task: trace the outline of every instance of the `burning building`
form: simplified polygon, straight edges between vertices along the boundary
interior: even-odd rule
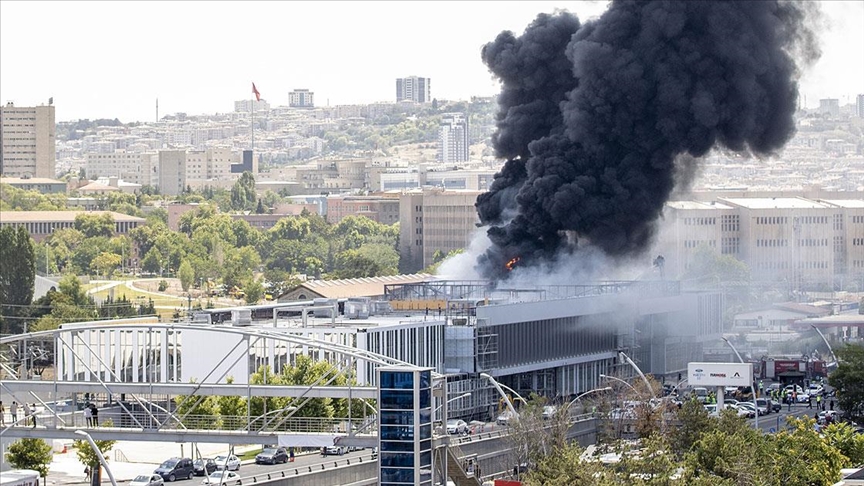
[[[804,2],[759,1],[755,2],[659,2],[615,1],[599,18],[583,23],[570,13],[540,14],[519,38],[507,30],[483,48],[482,59],[502,84],[493,144],[497,155],[506,161],[488,192],[479,196],[476,205],[481,224],[487,227],[492,246],[477,260],[482,274],[490,278],[507,278],[509,262],[518,257],[520,266],[552,265],[588,245],[615,259],[644,254],[654,234],[656,221],[674,186],[692,180],[699,158],[714,148],[766,156],[781,148],[794,132],[793,114],[797,106],[799,66],[819,57],[805,10],[814,7]]]

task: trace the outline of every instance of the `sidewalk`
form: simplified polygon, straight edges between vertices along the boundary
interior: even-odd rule
[[[164,461],[172,457],[194,457],[191,443],[119,441],[104,455],[118,484],[127,483],[140,474],[150,474]],[[75,449],[68,448],[66,453],[55,453],[53,461],[50,465],[46,484],[62,485],[73,484],[88,484],[83,465],[78,459]],[[228,453],[228,445],[216,443],[200,443],[195,445],[202,456],[212,458],[218,455]],[[239,455],[245,451],[257,449],[260,445],[235,446],[235,454]],[[103,484],[111,484],[108,475],[103,469],[102,480]]]

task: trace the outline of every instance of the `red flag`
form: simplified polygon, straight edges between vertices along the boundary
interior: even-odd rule
[[[255,85],[253,81],[252,86],[252,91],[254,94],[256,98],[256,101],[260,101],[260,94]]]

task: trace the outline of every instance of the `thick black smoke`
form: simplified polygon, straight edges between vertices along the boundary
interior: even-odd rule
[[[694,164],[680,162],[700,157],[713,147],[768,155],[783,145],[794,133],[798,70],[792,53],[814,54],[813,35],[804,25],[805,15],[799,2],[745,1],[617,1],[598,19],[582,25],[571,14],[540,15],[519,38],[505,31],[483,48],[482,59],[502,83],[494,144],[497,155],[507,160],[489,192],[478,197],[476,207],[493,245],[478,261],[483,274],[498,279],[507,275],[506,263],[517,257],[520,265],[551,263],[585,244],[592,244],[614,258],[637,255],[648,247],[656,221],[677,179],[686,180]]]

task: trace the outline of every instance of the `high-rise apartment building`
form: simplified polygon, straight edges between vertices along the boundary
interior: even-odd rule
[[[314,93],[306,89],[295,89],[289,93],[289,106],[296,108],[314,108]]]
[[[198,188],[208,185],[213,186],[225,185],[232,181],[232,164],[237,157],[230,148],[213,147],[203,150],[165,150],[159,151],[158,160],[158,177],[160,193],[167,195],[177,195],[183,192],[187,187]]]
[[[436,157],[438,162],[444,163],[461,162],[469,161],[469,129],[467,117],[462,113],[444,113],[442,117],[439,128],[438,144]]]
[[[839,116],[840,110],[839,99],[832,98],[830,99],[820,99],[819,101],[820,103],[818,112],[821,114],[827,114],[833,116]]]
[[[159,150],[158,161],[159,189],[161,194],[172,196],[180,195],[186,187],[186,150]]]
[[[11,102],[0,108],[0,174],[10,177],[24,177],[55,178],[55,109],[53,105],[30,107],[17,107]]]
[[[396,102],[411,101],[418,103],[426,103],[431,102],[431,79],[414,76],[396,79]]]

